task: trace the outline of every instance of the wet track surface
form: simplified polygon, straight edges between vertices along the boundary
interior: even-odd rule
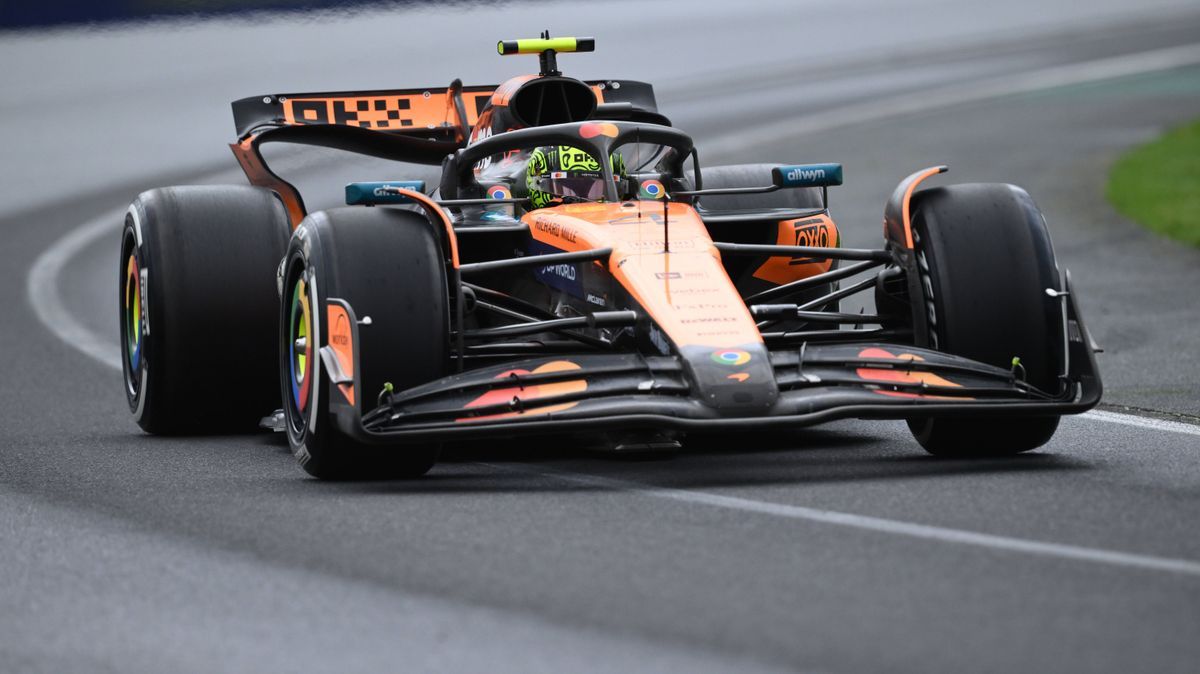
[[[235,182],[224,147],[232,132],[226,100],[269,91],[380,86],[359,71],[339,81],[336,63],[284,79],[306,61],[299,56],[254,78],[203,65],[175,65],[183,81],[166,84],[170,67],[157,63],[88,87],[192,101],[211,91],[210,110],[180,112],[197,125],[174,147],[162,121],[147,123],[155,149],[122,147],[134,122],[107,115],[62,131],[91,152],[69,167],[62,148],[32,151],[39,138],[13,139],[12,121],[45,125],[24,97],[5,98],[0,109],[26,171],[9,164],[1,207],[0,346],[6,354],[0,398],[0,570],[0,671],[512,670],[533,671],[963,671],[1191,671],[1200,654],[1200,427],[1184,424],[1157,429],[1095,416],[1067,419],[1045,449],[1009,460],[951,461],[926,457],[901,423],[846,421],[785,435],[696,438],[682,455],[657,461],[620,460],[581,452],[568,442],[452,448],[447,459],[419,482],[326,484],[307,479],[273,436],[155,438],[142,435],[127,415],[117,372],[57,338],[26,300],[29,268],[71,232],[127,204],[143,188],[194,180]],[[1200,14],[1173,14],[1170,21],[1099,11],[1088,26],[1053,5],[1036,31],[1021,15],[998,16],[989,29],[936,3],[918,3],[914,16],[931,19],[923,41],[889,39],[887,9],[811,10],[857,58],[819,59],[810,69],[740,52],[702,84],[701,69],[673,61],[656,76],[605,54],[605,20],[597,23],[598,53],[570,57],[584,76],[628,74],[657,83],[662,110],[696,137],[705,162],[842,160],[849,183],[831,195],[848,246],[877,245],[882,202],[900,177],[925,165],[950,163],[949,181],[1008,181],[1026,186],[1047,215],[1061,264],[1072,270],[1089,325],[1102,346],[1107,412],[1129,405],[1193,421],[1200,412],[1200,341],[1196,329],[1200,253],[1157,238],[1116,216],[1102,198],[1106,168],[1122,150],[1200,113],[1200,66],[1183,66],[969,101],[942,109],[912,110],[903,101],[1048,70],[1189,45],[1200,32]],[[81,329],[115,345],[116,218],[111,233],[64,259],[57,280],[62,307]],[[404,68],[400,84],[495,80],[525,64],[491,57],[490,47],[429,69]],[[159,31],[136,30],[95,39],[96,63],[158,43]],[[363,172],[304,153],[291,157],[304,178],[337,186]],[[752,133],[735,135],[730,116],[748,128],[793,117],[801,131],[758,146]],[[779,15],[776,33],[803,22],[788,5],[753,7],[746,14]],[[56,35],[3,49],[62,50],[71,36]],[[891,101],[897,110],[845,123],[871,99]],[[262,26],[263,44],[278,42],[283,26]],[[690,29],[716,32],[713,10]],[[475,27],[485,46],[498,36]]]

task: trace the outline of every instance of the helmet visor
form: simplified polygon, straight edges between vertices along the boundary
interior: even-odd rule
[[[538,179],[538,185],[541,190],[560,197],[573,197],[591,200],[602,199],[605,195],[604,182],[601,173],[559,172],[552,172],[549,176]]]

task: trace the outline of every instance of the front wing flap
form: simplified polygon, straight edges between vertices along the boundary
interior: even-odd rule
[[[1058,391],[1039,391],[1023,382],[1018,368],[1007,370],[949,354],[907,345],[880,343],[809,344],[769,352],[771,371],[780,394],[771,406],[751,411],[710,406],[695,396],[685,366],[677,356],[644,356],[637,353],[542,356],[456,374],[395,394],[380,394],[378,406],[360,416],[354,406],[340,405],[335,419],[342,432],[366,443],[397,444],[486,437],[584,432],[607,430],[762,431],[811,425],[841,418],[907,419],[934,416],[1052,416],[1082,413],[1097,405],[1103,392],[1095,357],[1097,348],[1080,315],[1074,296],[1064,292],[1065,366]],[[1063,286],[1072,287],[1068,275]]]
[[[1078,323],[1070,341],[1071,370],[1057,392],[1037,391],[1024,384],[1014,372],[931,350],[892,344],[847,344],[815,345],[771,352],[771,363],[781,395],[771,407],[756,413],[721,411],[692,396],[687,374],[679,359],[671,356],[646,357],[636,354],[594,354],[535,358],[458,374],[391,396],[383,396],[380,405],[359,419],[338,418],[343,431],[365,442],[398,443],[475,438],[501,433],[505,435],[563,433],[604,430],[763,430],[810,425],[840,418],[917,418],[925,416],[1057,415],[1084,412],[1100,400],[1100,385],[1088,335]]]

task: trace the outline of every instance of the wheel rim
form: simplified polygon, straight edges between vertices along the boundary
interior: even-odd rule
[[[289,316],[288,372],[291,389],[291,398],[290,403],[297,419],[303,419],[308,407],[310,396],[313,346],[311,341],[312,329],[312,319],[306,281],[301,277],[294,285]]]
[[[130,393],[136,396],[140,385],[139,373],[142,362],[144,345],[143,324],[143,304],[145,300],[142,296],[140,282],[140,269],[135,250],[131,248],[127,258],[124,284],[123,317],[124,336],[123,345],[124,354],[128,370],[127,383]]]

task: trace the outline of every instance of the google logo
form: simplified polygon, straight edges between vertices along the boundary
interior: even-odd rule
[[[751,360],[751,354],[745,351],[739,350],[723,350],[712,353],[711,357],[714,362],[721,365],[734,366],[743,365]]]

